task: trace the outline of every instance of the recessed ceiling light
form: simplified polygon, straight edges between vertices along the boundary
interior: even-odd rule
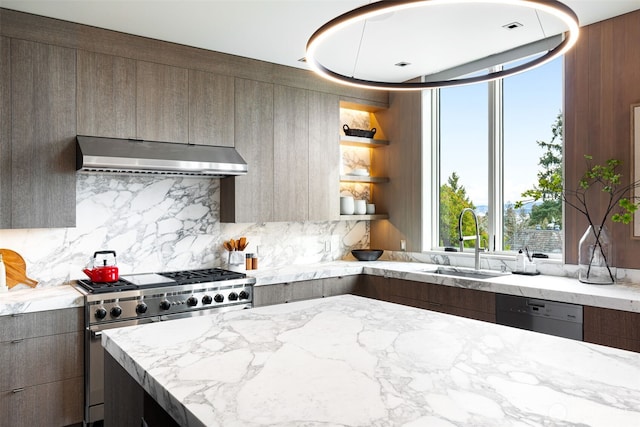
[[[399,62],[393,65],[400,67],[405,67],[409,65],[411,65],[411,63],[403,61]]]
[[[505,25],[502,27],[508,30],[512,30],[523,26],[524,25],[518,22],[513,22]]]

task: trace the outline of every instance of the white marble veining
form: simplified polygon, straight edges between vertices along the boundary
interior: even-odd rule
[[[349,295],[103,331],[103,346],[182,426],[472,426],[637,426],[640,419],[640,354],[575,341]]]
[[[65,285],[33,289],[29,288],[23,288],[4,293],[0,293],[0,316],[52,310],[84,306],[84,300],[81,294],[71,286]]]
[[[406,280],[460,287],[521,296],[635,312],[640,312],[640,285],[628,283],[621,283],[605,286],[595,286],[582,283],[572,278],[552,276],[533,276],[511,275],[482,280],[438,275],[431,273],[436,267],[432,264],[413,262],[389,261],[360,262],[355,261],[332,261],[310,264],[294,264],[282,266],[262,268],[246,272],[257,279],[256,287],[288,282],[293,283],[301,281],[362,274],[392,277]],[[0,315],[78,306],[81,305],[78,292],[70,286],[31,289],[22,287],[0,295]]]
[[[222,241],[246,236],[251,244],[246,250],[253,251],[260,245],[261,266],[318,263],[342,258],[353,248],[367,247],[369,242],[369,224],[365,221],[355,221],[237,224],[222,224],[219,219],[220,205],[220,179],[157,177],[78,173],[76,179],[76,208],[77,226],[73,228],[49,229],[18,229],[0,230],[0,247],[15,250],[24,257],[27,265],[27,276],[39,281],[38,288],[64,285],[73,280],[86,277],[81,271],[96,250],[116,250],[118,266],[121,274],[147,273],[210,267],[223,265]]]
[[[483,280],[432,274],[438,265],[416,262],[387,261],[381,260],[370,262],[346,261],[329,262],[310,265],[292,265],[284,267],[268,268],[247,272],[257,279],[256,287],[286,282],[292,282],[342,276],[360,274],[390,277],[412,281],[438,284],[534,298],[635,312],[640,312],[640,285],[625,283],[603,286],[596,286],[582,283],[572,278],[552,276],[528,276],[507,274],[503,276]]]

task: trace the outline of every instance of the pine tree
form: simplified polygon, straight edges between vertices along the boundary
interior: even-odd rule
[[[522,197],[534,200],[542,200],[542,203],[532,207],[529,222],[530,226],[542,225],[544,229],[548,223],[560,224],[562,216],[562,163],[563,129],[562,112],[557,115],[555,122],[551,125],[552,136],[549,142],[538,140],[537,145],[545,150],[539,160],[539,164],[541,168],[537,175],[538,181],[532,188],[522,193]],[[520,209],[526,201],[518,201],[515,205],[516,209]]]
[[[459,243],[458,224],[459,215],[463,209],[468,207],[474,209],[474,205],[467,195],[465,187],[460,184],[460,176],[454,171],[448,179],[446,184],[440,186],[440,219],[439,223],[440,239],[441,246],[452,246],[457,247]],[[466,236],[475,234],[475,228],[472,220],[466,219],[463,223],[463,232]],[[465,242],[465,247],[474,245],[473,241]]]

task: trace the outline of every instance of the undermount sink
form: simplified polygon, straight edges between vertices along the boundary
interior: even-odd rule
[[[485,279],[499,277],[509,274],[510,273],[491,272],[470,270],[466,270],[440,267],[434,270],[424,270],[425,272],[433,274],[453,276],[469,278],[476,279]]]

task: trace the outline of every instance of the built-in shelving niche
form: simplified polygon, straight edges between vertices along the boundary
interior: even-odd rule
[[[390,143],[387,139],[376,118],[376,113],[383,108],[349,102],[340,102],[340,154],[341,158],[340,171],[340,196],[352,195],[355,199],[364,199],[376,205],[376,213],[371,215],[340,215],[341,220],[373,220],[388,219],[385,208],[376,198],[380,186],[388,182],[385,164],[377,159],[384,158],[384,151]],[[345,135],[342,127],[346,123],[350,128],[371,130],[376,127],[376,132],[373,138],[356,137]],[[365,169],[370,173],[366,176],[352,174],[353,169]]]

